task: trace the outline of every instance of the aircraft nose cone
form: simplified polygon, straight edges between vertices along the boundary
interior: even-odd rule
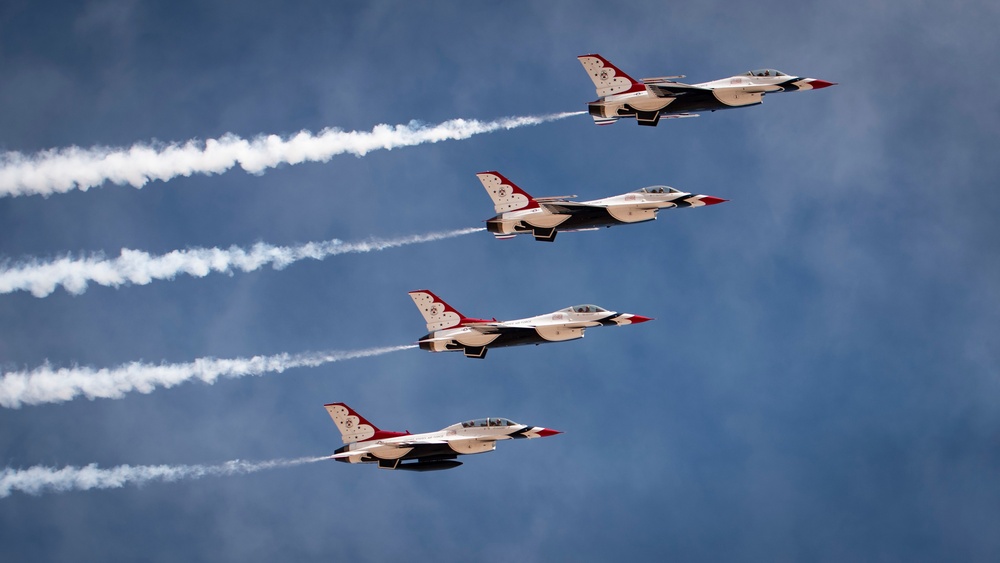
[[[546,437],[562,433],[563,432],[547,428],[542,428],[537,432],[540,437]]]
[[[831,86],[837,85],[838,84],[822,80],[816,79],[812,79],[808,82],[813,89],[820,89],[825,88]]]
[[[633,315],[630,319],[631,324],[637,324],[649,321],[654,320],[653,318],[640,315]]]
[[[728,200],[712,196],[705,196],[700,199],[706,206],[726,202],[730,200]]]

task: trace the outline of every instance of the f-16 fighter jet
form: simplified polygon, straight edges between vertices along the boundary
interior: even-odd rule
[[[585,329],[593,326],[639,324],[653,319],[644,316],[625,313],[620,314],[594,305],[578,305],[535,317],[507,321],[487,320],[466,317],[428,290],[409,291],[409,294],[425,319],[428,333],[418,341],[419,348],[433,352],[463,351],[467,358],[484,358],[489,348],[558,342],[583,338]]]
[[[665,208],[696,207],[717,204],[728,200],[711,196],[687,193],[667,186],[651,186],[620,195],[590,201],[576,202],[569,199],[577,196],[565,196],[534,198],[498,172],[492,171],[476,174],[492,199],[498,215],[486,221],[488,230],[499,239],[511,238],[521,233],[530,233],[539,241],[553,241],[558,231],[596,230],[596,228],[655,220],[658,212]]]
[[[761,104],[764,94],[771,93],[825,88],[837,84],[822,80],[793,76],[771,69],[754,70],[741,75],[693,85],[675,81],[685,76],[668,76],[635,80],[598,54],[591,54],[577,57],[595,85],[599,99],[589,103],[589,113],[598,125],[611,124],[623,117],[635,117],[639,125],[656,126],[660,118],[697,117],[696,111],[711,111]]]
[[[383,431],[376,427],[344,403],[332,403],[324,406],[340,431],[345,445],[336,450],[332,458],[338,461],[352,463],[377,463],[379,468],[396,470],[423,471],[443,470],[459,466],[463,463],[455,460],[458,455],[473,454],[494,451],[498,440],[546,437],[562,433],[548,428],[522,425],[504,418],[485,418],[454,424],[436,432],[417,434]]]

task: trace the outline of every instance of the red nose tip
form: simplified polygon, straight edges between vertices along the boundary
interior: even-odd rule
[[[563,433],[560,431],[554,430],[552,429],[544,428],[537,432],[541,438]]]
[[[837,85],[837,83],[834,83],[817,79],[812,79],[809,83],[813,89],[820,89],[831,86]]]
[[[730,200],[728,200],[712,196],[704,196],[700,199],[706,206],[726,202]]]
[[[637,324],[649,321],[654,320],[653,318],[640,315],[634,315],[629,319],[632,324]]]

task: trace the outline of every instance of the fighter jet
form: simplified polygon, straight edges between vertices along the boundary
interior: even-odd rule
[[[578,305],[535,317],[506,321],[489,320],[466,317],[428,290],[416,290],[408,293],[425,319],[428,333],[418,341],[419,348],[433,352],[463,351],[467,358],[484,358],[489,348],[558,342],[583,338],[585,329],[593,326],[639,324],[653,319],[644,316],[625,313],[620,314],[594,305]]]
[[[597,53],[577,57],[595,85],[599,99],[588,104],[590,114],[597,125],[611,124],[623,117],[635,117],[639,125],[656,126],[661,117],[670,118],[697,117],[696,111],[711,111],[761,104],[764,94],[771,93],[825,88],[837,84],[817,79],[792,76],[773,69],[761,69],[722,79],[693,85],[677,82],[684,75],[646,78],[636,81]]]
[[[498,172],[490,171],[476,174],[493,201],[497,216],[486,221],[487,229],[499,239],[512,238],[518,234],[530,233],[539,241],[554,241],[558,231],[580,231],[655,220],[658,212],[665,208],[697,207],[717,204],[728,200],[711,196],[687,193],[668,186],[652,186],[639,189],[628,193],[591,201],[577,202],[569,200],[577,196],[563,196],[534,198]]]
[[[331,457],[337,461],[351,463],[377,463],[379,468],[392,470],[429,471],[449,469],[463,464],[455,459],[460,455],[483,453],[495,450],[497,441],[511,439],[527,439],[551,436],[562,432],[546,428],[519,424],[504,418],[485,418],[454,424],[436,432],[416,434],[380,430],[344,403],[332,403],[324,406],[340,431],[345,446],[338,448]]]

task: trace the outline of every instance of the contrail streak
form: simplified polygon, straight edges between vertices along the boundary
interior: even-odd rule
[[[351,253],[365,253],[403,246],[452,238],[483,231],[484,227],[463,229],[388,239],[373,238],[360,242],[347,243],[336,239],[293,246],[274,246],[259,242],[248,249],[232,245],[229,249],[212,248],[196,248],[172,251],[163,255],[153,256],[143,251],[123,248],[118,257],[109,259],[99,254],[77,259],[66,257],[45,261],[31,258],[12,265],[0,264],[0,295],[18,291],[29,291],[36,297],[45,297],[61,285],[71,294],[78,295],[86,291],[88,282],[113,287],[129,284],[145,285],[154,280],[172,279],[180,273],[202,278],[212,272],[230,273],[234,271],[251,272],[269,264],[277,270],[304,259],[321,260],[330,256]]]
[[[579,115],[586,112],[568,112],[538,116],[508,117],[492,121],[456,119],[429,126],[416,121],[403,125],[377,125],[370,131],[344,131],[330,127],[315,135],[305,130],[284,139],[277,135],[263,135],[247,140],[232,134],[204,141],[190,140],[182,144],[136,144],[130,147],[55,148],[31,155],[15,152],[0,153],[0,197],[38,194],[45,196],[77,189],[84,191],[108,181],[120,185],[127,184],[139,189],[152,180],[166,181],[178,176],[197,174],[220,174],[237,165],[253,175],[282,164],[298,164],[304,162],[326,162],[333,156],[346,153],[363,156],[372,151],[469,138],[474,135],[535,125]]]
[[[350,359],[377,356],[417,347],[415,344],[350,351],[335,351],[295,354],[283,354],[230,359],[201,358],[188,363],[172,364],[153,364],[133,362],[111,369],[105,368],[78,367],[54,369],[46,364],[29,371],[6,372],[0,380],[0,406],[12,408],[28,405],[65,402],[82,395],[89,399],[102,398],[121,398],[128,392],[150,393],[158,387],[169,388],[192,379],[197,379],[212,385],[219,378],[236,378],[250,375],[259,376],[268,373],[281,373],[287,369],[316,366]]]
[[[285,468],[330,459],[330,456],[292,459],[278,459],[260,462],[233,460],[217,465],[149,465],[143,466],[121,465],[105,469],[98,468],[97,463],[81,467],[68,466],[59,469],[45,466],[36,466],[25,469],[14,469],[7,467],[0,471],[0,498],[8,497],[16,490],[35,496],[47,492],[62,492],[77,490],[120,488],[127,484],[141,484],[153,481],[171,482],[188,479],[197,479],[209,476],[227,476],[247,474],[270,469]]]

